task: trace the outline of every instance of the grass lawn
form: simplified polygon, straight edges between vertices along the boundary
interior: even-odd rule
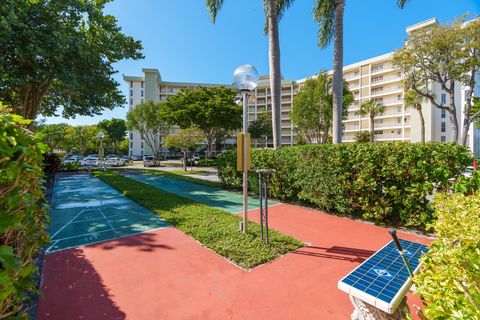
[[[182,171],[175,171],[171,172],[156,170],[152,170],[140,168],[129,168],[128,170],[138,170],[145,173],[154,174],[171,178],[181,180],[211,187],[217,187],[221,188],[222,186],[221,182],[210,181],[196,178],[187,176],[190,174],[203,173],[203,171],[195,171],[186,173]],[[117,170],[125,170],[127,169],[121,168],[110,168],[109,171],[114,172]]]
[[[284,254],[303,246],[302,242],[273,230],[269,232],[270,245],[266,245],[259,237],[259,225],[253,222],[249,222],[249,233],[245,235],[239,231],[239,224],[241,218],[224,211],[207,206],[175,195],[111,172],[95,172],[96,176],[141,205],[149,209],[183,232],[189,235],[207,247],[213,250],[227,259],[244,268],[248,269],[275,259]]]

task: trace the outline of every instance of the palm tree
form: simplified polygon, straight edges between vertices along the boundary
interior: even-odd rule
[[[266,20],[265,31],[269,36],[269,58],[270,80],[272,103],[272,118],[273,140],[273,145],[275,149],[279,148],[281,145],[281,120],[280,116],[281,112],[281,81],[280,58],[280,51],[278,29],[278,21],[282,17],[284,12],[295,0],[263,0]],[[213,23],[215,23],[217,14],[224,2],[224,0],[206,0],[206,6],[210,13]]]
[[[360,113],[362,116],[367,115],[369,115],[370,121],[371,134],[370,138],[370,142],[374,143],[374,129],[375,131],[374,125],[375,123],[374,118],[379,115],[383,113],[384,109],[384,105],[382,104],[377,103],[376,101],[372,99],[365,103],[363,103],[360,107]]]
[[[418,111],[420,119],[421,125],[421,142],[425,142],[425,122],[422,110],[422,102],[423,98],[418,93],[411,89],[405,93],[404,101],[406,106],[413,108],[414,108]]]
[[[343,18],[344,14],[345,0],[315,0],[313,13],[315,21],[319,23],[318,42],[319,47],[324,48],[328,46],[331,42],[332,38],[334,39],[333,68],[333,125],[332,127],[333,143],[342,143],[342,110],[343,62]],[[402,10],[409,0],[397,0],[397,4]]]
[[[342,143],[342,118],[343,74],[343,20],[345,0],[315,0],[314,8],[313,12],[314,20],[320,24],[318,35],[318,43],[319,47],[324,48],[328,46],[333,38],[334,42],[333,65],[333,82],[332,86],[333,98],[333,118],[332,133],[333,143]]]

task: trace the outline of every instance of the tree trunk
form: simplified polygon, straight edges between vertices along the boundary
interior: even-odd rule
[[[452,126],[452,130],[451,137],[453,142],[459,142],[458,125],[458,121],[455,102],[454,91],[453,85],[452,84],[452,89],[449,93],[450,97],[450,106],[449,111],[450,115],[450,119]]]
[[[269,59],[270,79],[272,110],[272,119],[273,145],[274,149],[281,148],[281,82],[280,59],[280,53],[278,29],[278,18],[275,0],[268,0],[267,4],[268,6],[268,19],[269,41]]]
[[[370,118],[371,133],[370,140],[371,143],[374,143],[374,130],[375,132],[374,125],[374,116],[371,115]]]
[[[421,126],[421,142],[425,142],[425,122],[422,110],[422,108],[421,104],[417,104],[417,106],[416,108],[419,114]]]
[[[476,84],[476,76],[478,68],[479,67],[475,66],[470,69],[470,71],[468,83],[469,89],[465,97],[465,107],[463,123],[463,129],[461,137],[461,142],[464,147],[467,143],[467,140],[469,128],[472,121],[471,118],[472,99],[474,91]]]
[[[187,161],[187,152],[185,149],[183,152],[183,164],[182,168],[184,172],[186,171]]]
[[[342,120],[343,86],[343,26],[344,4],[345,6],[344,0],[335,0],[335,16],[334,39],[333,69],[333,81],[332,85],[333,101],[333,125],[332,129],[333,139],[333,143],[342,143]]]

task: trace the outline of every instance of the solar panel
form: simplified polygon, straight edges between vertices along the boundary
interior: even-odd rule
[[[388,313],[393,313],[411,285],[411,280],[409,274],[393,241],[391,241],[385,246],[343,278],[338,283],[338,288],[352,296],[355,297]],[[425,245],[401,239],[399,239],[405,253],[405,257],[414,273],[417,272],[420,266],[420,256],[429,250]]]

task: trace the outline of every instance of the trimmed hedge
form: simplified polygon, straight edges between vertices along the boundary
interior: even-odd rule
[[[48,236],[45,230],[48,222],[44,200],[42,161],[42,153],[47,149],[26,127],[29,122],[17,115],[10,114],[0,110],[0,318],[15,318],[22,309],[23,305],[30,295],[36,292],[36,267],[34,260],[37,250],[45,245],[48,241]]]
[[[393,143],[332,144],[285,147],[277,150],[269,149],[253,149],[251,156],[252,169],[249,175],[249,189],[257,193],[258,187],[257,175],[252,171],[257,168],[270,168],[275,170],[270,179],[270,196],[282,200],[308,202],[328,212],[343,215],[349,215],[371,220],[380,224],[399,225],[429,229],[435,215],[428,198],[435,190],[446,190],[448,186],[448,179],[458,176],[472,160],[467,148],[454,143],[411,143],[395,142]],[[224,154],[218,160],[219,176],[224,186],[236,188],[241,186],[241,172],[236,172],[236,152],[232,151]]]
[[[430,251],[422,258],[423,265],[419,273],[415,275],[414,280],[418,294],[426,303],[422,313],[429,319],[480,319],[480,195],[466,196],[462,194],[452,194],[442,193],[435,196],[435,211],[438,217],[434,225],[438,240],[434,241],[430,247]]]

